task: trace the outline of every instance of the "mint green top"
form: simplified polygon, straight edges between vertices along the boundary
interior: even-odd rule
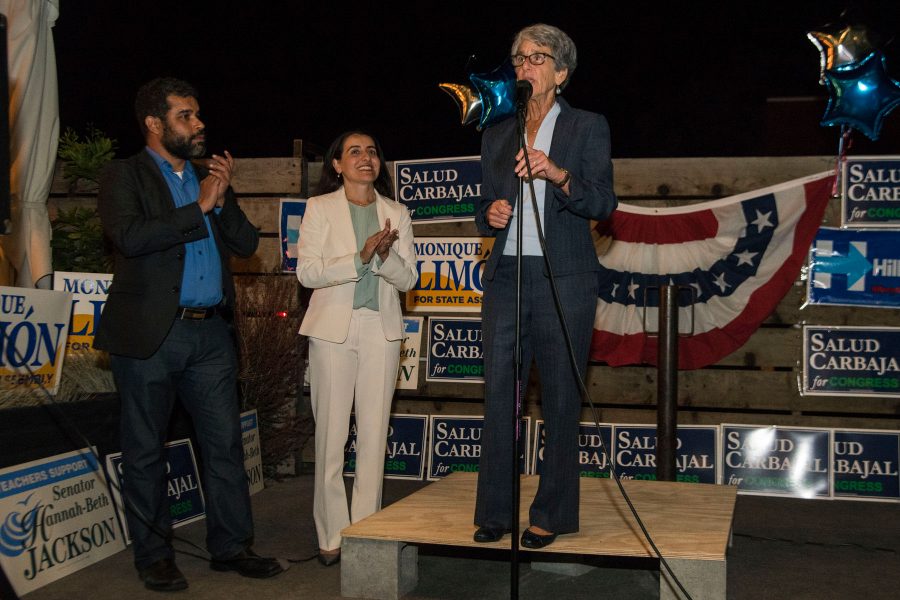
[[[353,308],[367,308],[378,311],[379,307],[378,300],[378,289],[379,283],[371,268],[374,261],[380,261],[380,257],[375,253],[368,264],[363,264],[358,253],[355,258],[357,273],[360,277],[355,286]],[[357,243],[357,250],[360,251],[369,237],[380,230],[377,211],[375,202],[363,207],[348,202],[353,228]]]

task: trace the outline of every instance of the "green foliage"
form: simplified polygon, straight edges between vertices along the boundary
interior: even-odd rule
[[[80,179],[97,182],[102,169],[115,155],[116,141],[106,136],[99,130],[89,125],[84,140],[73,128],[67,128],[59,140],[58,156],[65,161],[63,169],[63,176],[72,186]]]
[[[112,269],[111,255],[107,250],[99,217],[95,209],[79,207],[76,206],[70,210],[60,210],[56,218],[51,222],[53,235],[51,245],[54,270],[59,271],[110,273]]]

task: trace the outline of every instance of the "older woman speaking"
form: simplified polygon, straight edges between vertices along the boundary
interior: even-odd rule
[[[511,59],[518,81],[528,81],[533,89],[525,116],[525,149],[521,151],[515,118],[488,129],[482,139],[483,198],[475,221],[482,234],[496,237],[493,251],[485,266],[482,316],[485,376],[485,417],[475,513],[476,542],[494,542],[511,529],[512,445],[516,443],[512,416],[515,399],[515,355],[517,220],[521,217],[513,210],[521,178],[527,178],[525,151],[532,169],[537,213],[533,210],[530,187],[525,184],[522,207],[522,281],[527,292],[521,299],[522,376],[524,389],[533,359],[540,375],[542,410],[546,434],[540,485],[529,511],[530,526],[522,533],[521,546],[539,549],[553,542],[557,535],[579,530],[579,478],[577,440],[581,403],[576,372],[569,359],[560,315],[556,311],[545,259],[549,261],[572,340],[578,369],[583,373],[587,364],[598,291],[598,262],[591,236],[590,221],[606,219],[617,206],[613,185],[609,130],[604,116],[570,107],[560,96],[576,68],[576,48],[569,36],[556,27],[537,23],[518,32],[512,45]],[[538,218],[546,241],[546,258],[538,237]]]
[[[385,452],[390,410],[397,377],[401,339],[404,331],[398,291],[409,291],[417,280],[416,259],[409,210],[392,199],[392,187],[380,146],[372,136],[361,132],[348,132],[337,138],[326,153],[318,196],[309,199],[301,225],[298,246],[297,275],[302,285],[314,290],[299,333],[309,336],[311,402],[315,421],[315,466],[314,517],[319,543],[319,561],[329,567],[340,559],[341,530],[380,509]],[[354,405],[357,425],[357,459],[350,512],[342,475],[350,414]]]

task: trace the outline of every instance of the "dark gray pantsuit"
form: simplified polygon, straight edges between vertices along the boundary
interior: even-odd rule
[[[493,529],[508,529],[511,524],[511,464],[513,436],[515,313],[515,257],[502,256],[510,228],[494,229],[486,221],[487,210],[495,200],[505,199],[514,205],[519,189],[514,170],[518,148],[515,118],[487,129],[482,139],[482,200],[475,222],[482,234],[497,237],[484,269],[483,340],[485,367],[485,416],[474,524]],[[560,107],[548,156],[555,164],[571,172],[567,193],[539,178],[534,185],[545,185],[543,227],[550,259],[573,344],[578,367],[583,373],[587,364],[597,300],[599,266],[591,235],[591,220],[605,220],[615,208],[608,126],[603,116],[571,108],[564,100],[557,98]],[[575,375],[564,340],[562,326],[553,301],[543,256],[523,257],[523,387],[533,359],[541,382],[541,412],[546,424],[544,461],[539,489],[530,510],[530,523],[557,534],[578,531],[579,478],[577,437],[581,400]]]

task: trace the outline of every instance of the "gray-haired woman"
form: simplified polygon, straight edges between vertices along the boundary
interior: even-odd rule
[[[536,219],[540,219],[552,270],[581,373],[587,365],[599,285],[594,274],[600,269],[591,237],[590,220],[605,220],[615,208],[608,124],[602,115],[571,108],[559,95],[566,86],[577,64],[576,48],[569,36],[556,27],[537,23],[518,32],[513,43],[511,59],[518,81],[528,81],[533,89],[525,117],[525,151],[521,150],[514,118],[487,129],[482,140],[483,199],[475,221],[481,233],[497,237],[484,271],[483,334],[485,370],[485,417],[475,516],[475,542],[495,542],[510,530],[513,516],[510,504],[512,463],[514,383],[517,227],[514,207],[520,179],[527,176],[524,155],[527,151],[533,174],[537,215],[533,209],[529,185],[524,186],[522,217],[522,279],[527,292],[522,298],[522,374],[526,384],[532,360],[536,362],[540,377],[545,439],[540,485],[529,512],[530,527],[523,532],[521,542],[527,548],[541,548],[553,542],[557,535],[579,530],[579,479],[577,437],[581,403],[576,376],[569,359],[560,318],[556,312],[543,251],[538,239]]]

